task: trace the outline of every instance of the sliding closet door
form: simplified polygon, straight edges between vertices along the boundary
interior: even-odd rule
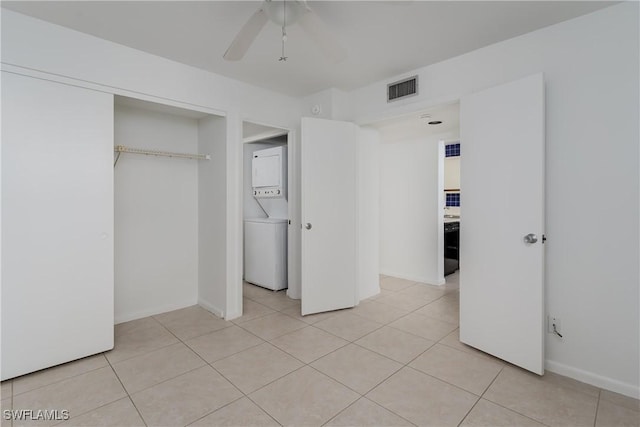
[[[107,350],[113,347],[113,99],[111,95],[43,80],[2,72],[2,325],[1,368],[3,380]]]

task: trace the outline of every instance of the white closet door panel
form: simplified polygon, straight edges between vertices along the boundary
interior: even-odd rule
[[[461,158],[462,212],[460,236],[460,341],[540,375],[544,373],[544,211],[544,173],[545,145],[544,80],[541,73],[462,97],[460,114],[461,136],[464,152]],[[531,233],[536,239],[524,238]]]
[[[104,351],[113,347],[113,96],[103,93],[3,72],[2,81],[2,380]]]
[[[302,239],[302,260],[301,311],[304,315],[341,309],[355,306],[357,302],[358,259],[357,254],[357,195],[357,154],[358,128],[354,123],[311,118],[302,118],[301,150],[302,158],[301,173],[303,230]]]

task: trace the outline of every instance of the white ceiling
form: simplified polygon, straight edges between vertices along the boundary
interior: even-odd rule
[[[295,25],[288,29],[287,62],[280,62],[280,28],[268,22],[241,62],[226,62],[222,56],[238,31],[262,3],[251,1],[1,1],[3,7],[186,64],[290,95],[303,96],[333,87],[348,91],[500,41],[591,12],[616,3],[606,1],[310,1],[309,5],[334,33],[348,51],[348,59],[338,64],[329,63],[301,30]]]

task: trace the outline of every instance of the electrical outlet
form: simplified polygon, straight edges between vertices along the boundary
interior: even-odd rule
[[[555,334],[561,334],[561,322],[560,318],[552,316],[548,316],[547,319],[547,329],[548,333]],[[555,328],[554,330],[554,326],[555,324]]]

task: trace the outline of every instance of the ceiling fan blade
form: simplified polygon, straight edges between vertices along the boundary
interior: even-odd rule
[[[268,21],[268,18],[262,7],[251,16],[251,17],[236,36],[223,56],[225,60],[232,61],[236,61],[242,59],[245,54],[257,36]]]
[[[305,32],[318,46],[326,57],[330,60],[335,63],[339,62],[345,59],[347,55],[346,51],[335,38],[330,30],[312,10],[307,8],[307,11],[299,18],[298,23]]]

